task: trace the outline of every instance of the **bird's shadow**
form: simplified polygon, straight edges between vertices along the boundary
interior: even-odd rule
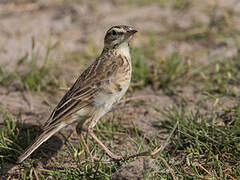
[[[4,176],[6,179],[11,176],[12,173],[8,173],[17,166],[16,161],[17,161],[17,157],[21,155],[26,148],[33,143],[38,136],[42,133],[40,126],[35,125],[28,123],[18,123],[9,122],[7,123],[0,123],[0,134],[1,132],[0,138],[3,137],[7,139],[5,140],[0,140],[1,143],[5,146],[4,148],[0,148],[0,154],[2,158],[0,162],[0,178],[1,176],[4,180]],[[46,164],[47,160],[54,156],[61,147],[62,147],[63,143],[61,139],[55,135],[53,135],[50,139],[41,145],[37,150],[32,153],[31,158],[31,159],[36,160],[34,159],[38,160],[43,163],[41,164]]]

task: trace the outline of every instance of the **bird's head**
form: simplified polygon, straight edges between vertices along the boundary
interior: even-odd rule
[[[124,43],[128,44],[130,40],[131,40],[133,36],[137,31],[135,28],[129,26],[123,25],[117,25],[119,26],[114,26],[109,29],[106,34],[104,40],[104,47],[107,48],[116,48],[120,46],[120,45]]]

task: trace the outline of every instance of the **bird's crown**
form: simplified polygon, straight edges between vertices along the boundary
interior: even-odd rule
[[[123,25],[118,25],[110,28],[107,32],[104,39],[104,46],[109,48],[113,48],[117,47],[123,43],[126,42],[128,43],[133,35],[138,31],[134,28],[129,26]]]

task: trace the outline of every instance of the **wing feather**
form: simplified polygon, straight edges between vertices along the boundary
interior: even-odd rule
[[[102,56],[99,58],[81,74],[74,84],[70,89],[64,96],[56,107],[51,114],[44,126],[44,130],[48,128],[62,122],[62,119],[66,119],[70,117],[74,113],[83,108],[93,103],[95,97],[98,93],[106,84],[106,82],[109,82],[110,74],[112,75],[117,70],[116,65],[117,65],[116,60],[118,60],[114,58],[107,60],[101,59],[107,57]],[[106,56],[109,58],[109,55]]]

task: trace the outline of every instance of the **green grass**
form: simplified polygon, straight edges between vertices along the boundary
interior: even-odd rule
[[[132,50],[132,59],[133,73],[133,77],[131,86],[133,87],[140,88],[149,85],[153,87],[156,90],[160,88],[168,88],[171,86],[180,84],[179,82],[183,81],[186,77],[188,73],[190,66],[187,59],[183,57],[177,53],[173,53],[171,56],[167,57],[154,57],[154,52],[146,52],[143,47],[137,47]],[[154,64],[150,65],[146,61],[154,62]]]
[[[86,44],[88,44],[86,48],[81,51],[66,51],[64,54],[64,62],[73,64],[79,66],[83,69],[86,69],[101,53],[102,47],[95,46],[91,41]]]
[[[144,6],[155,3],[156,4],[158,4],[163,7],[170,6],[171,6],[175,9],[180,10],[182,10],[188,7],[190,3],[190,1],[188,0],[137,0],[139,1],[133,0],[127,0],[127,3],[130,5]]]
[[[215,64],[210,65],[209,69],[201,72],[201,81],[205,81],[203,89],[207,91],[212,94],[223,94],[231,96],[238,96],[233,87],[237,88],[240,84],[239,83],[240,78],[239,77],[239,72],[240,68],[239,63],[239,55],[235,57],[234,58],[221,60],[216,60]]]
[[[176,159],[169,165],[175,168],[175,171],[178,177],[183,177],[185,178],[193,176],[197,177],[204,177],[226,179],[231,176],[236,177],[240,177],[239,158],[240,135],[239,126],[240,121],[239,116],[239,105],[223,112],[221,115],[215,111],[204,114],[197,111],[195,112],[186,112],[186,108],[182,105],[163,111],[156,109],[164,115],[164,120],[162,123],[162,129],[169,129],[170,132],[172,128],[177,122],[178,125],[174,134],[171,138],[170,142],[163,153],[167,158]],[[231,124],[226,125],[226,119],[230,112],[232,115],[228,121],[231,121]]]
[[[14,118],[12,114],[5,110],[1,107],[0,111],[5,124],[6,128],[1,128],[0,131],[0,155],[1,153],[0,157],[1,163],[5,162],[6,159],[11,159],[14,153],[19,153],[19,146],[16,142],[17,138],[16,131],[16,124],[13,120]]]
[[[179,84],[179,80],[183,81],[184,76],[186,76],[188,72],[189,67],[187,61],[177,53],[173,53],[173,54],[165,59],[161,60],[159,60],[153,68],[153,72],[152,79],[156,80],[152,82],[153,85],[156,89],[161,88],[165,88],[171,85],[175,85]]]
[[[41,59],[40,55],[37,48],[35,46],[35,41],[33,37],[32,42],[32,50],[30,55],[27,53],[21,58],[18,60],[17,65],[15,69],[11,71],[6,71],[0,64],[0,84],[4,86],[8,87],[15,82],[16,83],[18,83],[22,90],[27,90],[32,92],[35,91],[43,90],[47,91],[51,91],[51,90],[53,86],[57,87],[57,81],[56,79],[50,71],[51,67],[50,62],[52,60],[53,56],[52,57],[53,51],[57,48],[58,44],[59,43],[52,44],[49,42],[46,47],[46,51],[44,57]],[[38,62],[41,61],[41,63]]]
[[[16,116],[11,113],[7,110],[2,107],[0,107],[0,111],[1,117],[3,121],[1,125],[4,126],[0,128],[0,163],[3,164],[7,162],[7,161],[14,162],[24,149],[21,147],[25,147],[33,141],[37,134],[36,132],[39,131],[39,128],[35,126],[31,126],[24,124],[20,122],[21,116],[21,114],[20,114]],[[27,128],[23,126],[31,127],[32,128]],[[5,127],[7,128],[2,128]]]

